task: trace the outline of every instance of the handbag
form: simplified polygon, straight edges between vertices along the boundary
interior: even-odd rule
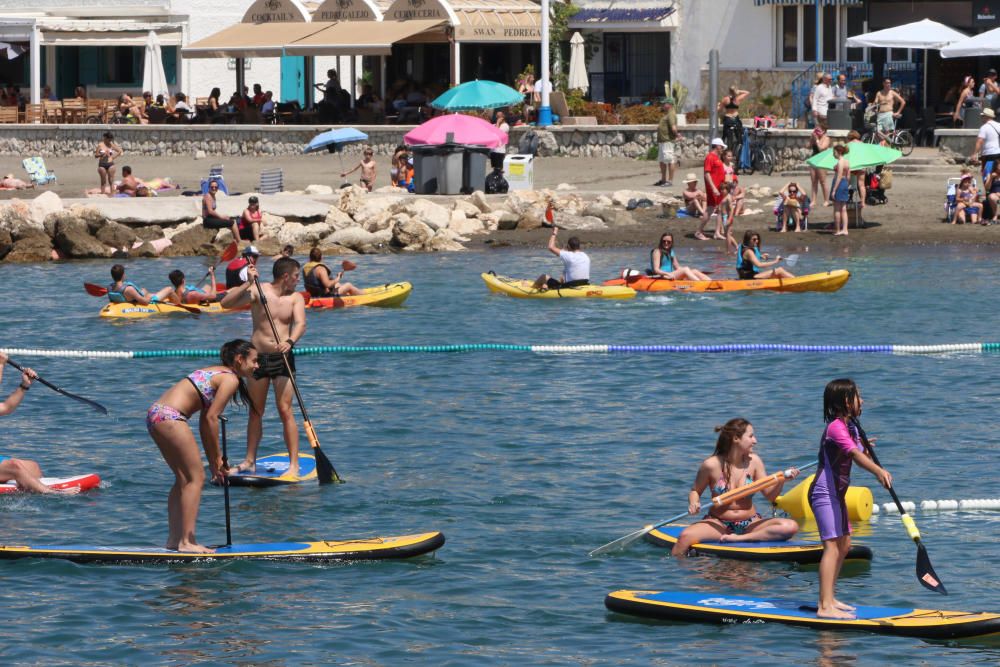
[[[892,185],[893,177],[893,172],[891,168],[887,167],[884,167],[881,173],[881,177],[880,182],[881,189],[886,190],[891,189]]]

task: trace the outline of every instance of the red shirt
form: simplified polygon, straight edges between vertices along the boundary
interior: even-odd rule
[[[713,149],[707,155],[704,162],[704,171],[710,178],[717,189],[725,180],[725,166],[720,156]],[[711,194],[711,189],[706,181],[706,189]]]

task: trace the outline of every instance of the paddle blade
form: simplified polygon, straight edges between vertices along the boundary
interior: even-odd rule
[[[925,547],[919,540],[917,544],[918,549],[916,567],[916,575],[920,583],[927,589],[947,595],[947,590],[934,570]]]
[[[790,267],[794,267],[797,263],[799,259],[799,254],[792,254],[785,258],[786,266]]]
[[[314,428],[310,421],[304,415],[304,427],[309,441],[312,447],[316,463],[317,475],[319,484],[340,483],[343,481],[339,476],[332,464],[320,447],[318,438]]]
[[[655,526],[651,524],[639,530],[624,536],[591,551],[588,555],[591,556],[602,555],[614,551],[621,551],[653,530]]]
[[[357,268],[356,264],[349,260],[342,260],[342,269],[345,271],[351,271]]]
[[[233,241],[223,252],[220,257],[220,262],[228,262],[233,260],[237,255],[239,251],[239,247],[237,242]]]
[[[107,295],[108,291],[106,287],[84,282],[84,287],[86,292],[92,296],[98,297],[102,297]]]

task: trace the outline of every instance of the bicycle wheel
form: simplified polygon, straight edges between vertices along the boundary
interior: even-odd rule
[[[900,151],[904,157],[908,156],[912,153],[914,145],[912,134],[907,130],[900,130],[895,136],[893,140],[893,147]]]
[[[774,150],[771,146],[765,146],[758,150],[760,159],[757,168],[766,175],[770,176],[774,170],[777,159]]]
[[[861,142],[868,144],[873,144],[877,143],[876,136],[874,132],[869,131],[863,134],[861,138]]]

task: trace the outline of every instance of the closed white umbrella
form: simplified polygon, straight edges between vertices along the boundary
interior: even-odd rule
[[[942,58],[972,57],[994,55],[1000,54],[1000,27],[954,43],[942,49],[941,54]]]
[[[158,37],[154,31],[149,31],[145,47],[142,90],[151,92],[154,98],[161,93],[165,97],[169,95],[167,80],[163,65],[161,47]]]
[[[579,32],[575,32],[570,40],[571,50],[568,86],[569,90],[576,89],[581,89],[585,94],[589,87],[589,81],[586,66],[584,47],[585,41]]]

